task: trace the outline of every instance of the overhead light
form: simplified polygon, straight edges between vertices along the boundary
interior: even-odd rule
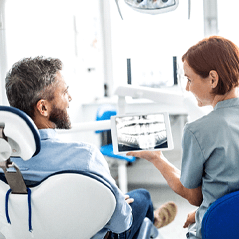
[[[134,10],[143,13],[155,15],[156,14],[164,13],[175,10],[178,6],[179,2],[179,0],[124,0],[126,4],[132,8]],[[118,2],[120,0],[115,0],[117,5],[120,16],[122,17]]]

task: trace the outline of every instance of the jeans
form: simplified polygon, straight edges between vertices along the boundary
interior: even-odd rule
[[[150,195],[148,191],[144,189],[137,189],[127,193],[130,197],[134,199],[134,202],[130,204],[132,211],[133,219],[132,224],[130,229],[118,235],[111,233],[111,235],[109,238],[132,239],[136,239],[138,235],[140,228],[141,225],[145,217],[148,217],[153,223],[154,221],[154,211],[153,206]]]

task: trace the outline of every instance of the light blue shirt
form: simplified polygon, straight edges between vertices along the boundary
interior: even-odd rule
[[[201,223],[204,215],[209,206],[217,199],[224,195],[234,191],[239,190],[239,98],[234,98],[228,100],[222,101],[217,104],[212,112],[205,116],[191,123],[187,124],[184,129],[184,134],[182,142],[183,151],[181,177],[181,181],[184,186],[191,189],[196,188],[202,185],[203,201],[196,214],[196,224],[191,226],[189,229],[189,238],[202,238],[201,231]]]
[[[41,150],[39,154],[27,161],[24,161],[20,158],[11,158],[19,167],[25,180],[40,181],[51,174],[59,171],[68,170],[78,170],[93,173],[99,176],[111,184],[116,198],[116,207],[111,219],[104,228],[93,237],[95,239],[102,239],[108,230],[110,230],[116,233],[120,233],[130,228],[132,219],[131,207],[126,203],[125,198],[121,191],[118,188],[110,174],[107,162],[104,157],[98,149],[92,145],[84,143],[71,143],[63,142],[58,139],[56,131],[53,129],[43,129],[39,130],[41,139]]]

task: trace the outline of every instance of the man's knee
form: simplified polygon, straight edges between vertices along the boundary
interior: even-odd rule
[[[128,195],[133,197],[137,195],[139,197],[142,199],[143,198],[145,198],[145,200],[151,200],[151,198],[150,194],[146,189],[140,188],[141,189],[136,189],[129,192]]]
[[[151,197],[149,191],[146,191],[148,190],[141,188],[143,189],[139,189],[140,193],[146,197],[147,199],[151,199]]]

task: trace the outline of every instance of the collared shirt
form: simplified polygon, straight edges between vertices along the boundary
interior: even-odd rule
[[[183,151],[181,177],[181,181],[184,186],[191,189],[196,188],[202,185],[203,201],[196,214],[196,225],[190,226],[188,234],[189,238],[202,238],[201,233],[201,223],[204,215],[209,206],[216,200],[224,195],[239,189],[239,138],[239,99],[237,98],[227,100],[218,102],[213,111],[207,115],[191,123],[187,124],[184,129],[184,134],[182,142]]]
[[[102,239],[108,230],[110,230],[116,233],[120,233],[130,228],[132,219],[131,207],[126,203],[125,198],[121,191],[118,188],[110,174],[107,162],[99,150],[94,146],[89,144],[83,143],[62,142],[62,141],[58,139],[58,135],[54,129],[43,129],[39,130],[41,139],[41,150],[39,154],[33,157],[29,161],[24,161],[20,158],[12,158],[12,161],[16,163],[20,169],[25,180],[40,181],[53,173],[65,170],[78,170],[93,173],[99,176],[108,182],[111,186],[114,192],[116,199],[116,208],[110,220],[101,231],[96,234],[93,238],[96,239]]]

